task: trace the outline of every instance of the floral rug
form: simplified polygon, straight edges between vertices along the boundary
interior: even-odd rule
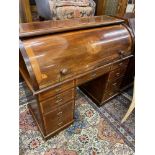
[[[20,90],[19,101],[20,105],[19,110],[20,116],[19,127],[20,125],[19,134],[19,139],[20,143],[19,145],[20,155],[134,155],[134,112],[125,123],[121,125],[120,121],[126,112],[127,108],[131,102],[129,98],[132,96],[128,95],[128,99],[125,95],[130,94],[124,92],[120,95],[116,97],[108,103],[103,106],[99,108],[88,98],[79,90],[77,95],[75,113],[75,121],[72,125],[55,136],[46,141],[42,137],[26,105],[34,102],[33,98],[31,94],[26,87],[25,83],[20,83]]]

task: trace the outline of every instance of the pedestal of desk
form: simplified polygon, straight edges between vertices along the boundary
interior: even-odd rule
[[[123,78],[125,74],[128,63],[129,60],[125,60],[118,63],[116,63],[111,66],[111,70],[107,73],[95,79],[80,86],[80,89],[86,94],[96,103],[100,106],[102,105],[112,98],[118,94],[123,81]]]

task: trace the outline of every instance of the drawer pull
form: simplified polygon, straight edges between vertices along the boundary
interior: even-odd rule
[[[60,74],[62,75],[66,75],[68,73],[68,69],[64,68],[60,70]]]
[[[61,116],[62,115],[62,111],[58,113],[57,112],[57,116]]]
[[[117,84],[117,81],[116,83],[111,84],[114,86],[118,85]]]
[[[119,53],[120,57],[123,58],[121,57],[125,56],[125,51],[120,50]]]
[[[109,96],[113,95],[113,93],[109,93]]]
[[[119,71],[117,74],[116,72],[116,76],[119,76],[120,75]]]
[[[57,126],[60,126],[64,123],[62,122],[61,122],[57,124],[59,125]]]
[[[56,91],[56,92],[60,92],[61,90],[61,88],[57,88]]]
[[[122,66],[123,63],[121,63],[123,62],[119,63],[119,66]]]
[[[61,97],[62,96],[58,95],[57,94],[56,99],[60,99]]]
[[[60,99],[56,100],[56,103],[58,103],[62,101],[64,99]]]
[[[93,78],[97,76],[98,75],[95,73],[90,76]]]
[[[63,117],[58,117],[58,122],[63,121],[62,118]]]
[[[125,51],[120,50],[119,53],[120,55],[124,56],[125,55]]]

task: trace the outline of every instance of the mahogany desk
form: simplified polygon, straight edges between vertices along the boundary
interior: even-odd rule
[[[133,34],[129,27],[125,24],[124,20],[108,16],[98,16],[92,17],[60,21],[49,21],[21,24],[20,25],[20,48],[19,52],[20,58],[20,72],[34,96],[36,100],[36,102],[28,106],[34,118],[35,119],[44,138],[48,138],[73,123],[74,119],[74,108],[76,92],[76,87],[78,86],[99,105],[101,105],[119,93],[120,86],[128,64],[129,59],[133,56],[132,53],[134,43]]]

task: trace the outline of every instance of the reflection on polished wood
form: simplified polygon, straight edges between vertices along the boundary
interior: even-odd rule
[[[20,71],[36,98],[36,105],[34,106],[30,105],[30,108],[39,126],[44,137],[47,138],[65,128],[73,122],[74,118],[74,104],[76,91],[74,90],[78,85],[87,94],[99,105],[101,105],[114,96],[118,94],[127,65],[129,60],[132,56],[133,43],[132,32],[129,27],[125,24],[124,20],[106,16],[100,16],[98,17],[92,17],[60,21],[50,21],[41,23],[21,24],[20,27]]]
[[[25,24],[27,23],[20,24],[20,37],[29,37],[38,35],[49,34],[58,32],[62,32],[75,30],[82,29],[86,29],[96,26],[94,27],[99,27],[113,24],[122,23],[123,23],[123,20],[108,16],[96,16],[94,17],[89,17],[77,18],[69,20],[69,19],[64,20],[50,21],[37,22],[29,23]]]

